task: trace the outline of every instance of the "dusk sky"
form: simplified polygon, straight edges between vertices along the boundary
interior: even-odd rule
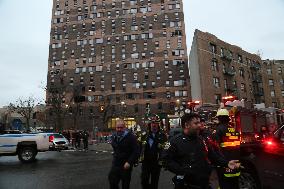
[[[0,107],[16,101],[19,97],[26,98],[32,95],[43,102],[45,98],[45,92],[42,88],[46,83],[50,26],[51,20],[52,0],[0,0],[0,21],[1,25],[0,34],[0,66],[1,70],[0,79]],[[253,53],[261,52],[262,59],[284,59],[284,0],[183,0],[185,13],[187,42],[188,51],[189,53],[194,31],[197,28],[202,31],[212,33],[222,40],[240,47],[244,50]]]

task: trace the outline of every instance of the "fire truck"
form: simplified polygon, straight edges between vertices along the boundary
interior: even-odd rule
[[[246,108],[243,101],[235,100],[235,97],[231,96],[227,97],[224,97],[224,107],[229,110],[230,114],[231,122],[232,126],[239,132],[241,133],[241,143],[245,146],[253,145],[256,141],[257,143],[265,137],[265,135],[271,134],[277,130],[283,124],[284,112],[280,111],[275,108],[268,108],[252,109]]]
[[[277,189],[284,188],[284,135],[283,116],[283,112],[275,109],[276,108],[256,109],[251,109],[245,108],[244,103],[235,99],[235,97],[227,97],[223,99],[224,107],[229,110],[232,125],[236,130],[240,132],[241,140],[241,162],[244,168],[240,177],[240,188],[256,189],[269,188]]]

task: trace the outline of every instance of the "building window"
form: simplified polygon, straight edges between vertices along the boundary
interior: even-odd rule
[[[270,69],[271,68],[267,69],[267,74],[270,75],[272,74],[272,70]]]
[[[144,93],[144,99],[155,99],[155,93],[153,92],[146,92],[148,93]]]
[[[281,91],[282,97],[284,97],[284,90]]]
[[[213,77],[213,82],[214,86],[219,88],[220,86],[220,82],[219,78],[215,77]]]
[[[168,51],[166,50],[164,50],[164,58],[168,58]]]
[[[238,63],[242,63],[243,61],[242,56],[238,54]]]
[[[171,40],[167,40],[166,44],[166,48],[171,48],[170,41]]]
[[[170,70],[168,72],[168,78],[170,78],[171,80],[173,72]]]
[[[166,86],[170,86],[170,81],[168,79],[166,82]]]
[[[176,80],[178,81],[174,81],[174,86],[177,86],[175,87],[180,86],[184,86],[184,82],[185,84],[184,80]]]
[[[221,94],[215,94],[214,97],[215,98],[215,102],[216,104],[220,104],[221,100]]]
[[[278,68],[277,71],[278,69],[278,74],[282,74],[282,68]]]
[[[175,91],[175,97],[186,97],[187,95],[187,91],[181,91],[183,90],[179,91]]]
[[[155,45],[156,49],[159,49],[159,41],[155,41]]]
[[[225,78],[224,83],[224,88],[227,89],[228,87],[227,80]]]
[[[138,59],[139,57],[139,53],[132,53],[131,56],[132,59]]]
[[[215,55],[217,53],[217,49],[215,44],[210,43],[209,48],[210,48],[210,52],[214,53]]]
[[[74,84],[74,78],[72,77],[70,77],[69,84],[72,85]]]
[[[145,72],[144,79],[147,80],[149,79],[149,72]]]
[[[165,67],[166,68],[168,68],[169,62],[170,61],[166,60],[164,61]]]
[[[157,71],[156,74],[157,81],[158,80],[160,80],[160,77],[161,71]]]
[[[133,88],[139,89],[140,87],[140,83],[133,83]]]
[[[237,81],[233,81],[233,86],[236,87],[237,87]]]
[[[217,59],[216,61],[216,59],[212,59],[211,63],[211,67],[212,71],[218,71]]]
[[[274,84],[273,79],[269,79],[269,86],[273,86]]]
[[[241,83],[241,91],[245,91],[244,92],[246,91],[245,84],[243,83]]]
[[[171,92],[167,91],[166,94],[166,98],[169,99],[171,98]]]
[[[275,97],[275,91],[274,90],[270,92],[271,96],[271,97]]]
[[[125,83],[126,79],[126,74],[124,72],[122,75],[122,81],[124,81]]]
[[[240,68],[239,71],[240,77],[243,77],[244,79],[244,72],[243,68]]]
[[[133,80],[136,81],[138,80],[138,73],[134,73],[133,76],[134,77]]]
[[[246,60],[247,60],[247,65],[250,66],[251,65],[251,61],[248,57]]]
[[[220,51],[220,56],[223,57],[224,57],[224,48],[221,48]]]

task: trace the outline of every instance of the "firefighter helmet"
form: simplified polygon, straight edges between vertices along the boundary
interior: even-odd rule
[[[229,111],[226,109],[219,109],[216,116],[218,117],[219,116],[229,116]]]
[[[151,122],[149,123],[160,123],[160,117],[156,114],[154,114],[152,115],[147,119]]]

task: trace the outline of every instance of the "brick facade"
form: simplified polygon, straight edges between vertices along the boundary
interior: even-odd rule
[[[66,128],[90,128],[95,127],[106,128],[106,122],[111,123],[110,118],[126,117],[141,124],[144,116],[146,107],[149,106],[152,113],[157,113],[165,115],[174,113],[174,106],[178,99],[185,103],[190,99],[190,94],[187,51],[182,0],[169,1],[159,0],[132,0],[128,1],[120,0],[54,0],[53,5],[50,41],[47,83],[47,103],[49,110],[50,124],[58,128],[62,125]]]
[[[238,97],[238,99],[245,99],[245,102],[248,107],[253,107],[253,104],[264,102],[261,67],[261,58],[257,55],[247,52],[236,46],[225,42],[219,39],[215,36],[211,34],[196,30],[194,36],[189,58],[190,62],[189,62],[191,86],[191,94],[193,100],[199,100],[203,103],[219,104],[223,96],[233,95]]]

